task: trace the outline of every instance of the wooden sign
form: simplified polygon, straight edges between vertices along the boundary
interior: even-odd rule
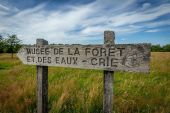
[[[24,64],[34,65],[47,66],[51,66],[70,67],[76,68],[93,69],[97,69],[111,71],[121,70],[123,71],[144,72],[149,72],[150,51],[150,44],[118,44],[114,45],[108,44],[104,44],[102,45],[45,45],[39,46],[41,45],[33,46],[26,46],[21,48],[17,55],[21,60]]]
[[[48,113],[48,66],[72,67],[76,68],[93,69],[98,69],[103,70],[104,74],[103,83],[104,87],[103,102],[103,113],[112,113],[113,109],[113,95],[114,71],[121,70],[121,71],[144,72],[149,72],[150,52],[151,44],[114,44],[115,35],[113,31],[104,31],[104,45],[48,45],[48,41],[41,39],[37,39],[36,46],[26,46],[21,48],[17,55],[24,64],[37,65],[37,113]]]

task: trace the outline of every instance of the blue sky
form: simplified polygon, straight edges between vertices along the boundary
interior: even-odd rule
[[[75,43],[84,44],[103,44],[103,32],[106,30],[111,30],[115,32],[116,36],[115,43],[145,43],[160,44],[162,45],[170,43],[170,0],[0,0],[0,34],[6,36],[6,34],[16,34],[24,43],[29,44],[34,44],[37,38],[43,38],[49,41],[49,43],[57,43],[71,44]]]

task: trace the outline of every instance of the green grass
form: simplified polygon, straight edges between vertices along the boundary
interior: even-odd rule
[[[151,64],[151,71],[149,74],[139,73],[119,72],[116,72],[114,76],[114,113],[170,113],[170,53],[152,53]],[[48,79],[49,83],[49,87],[48,91],[49,95],[49,113],[102,113],[103,89],[103,71],[78,69],[69,68],[49,67],[49,74]],[[13,60],[9,54],[0,54],[0,113],[36,113],[36,70],[35,66],[23,65],[15,56]]]

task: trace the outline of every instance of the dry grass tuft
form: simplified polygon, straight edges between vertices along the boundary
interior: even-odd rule
[[[170,86],[170,53],[165,53],[158,52],[156,53],[152,53],[151,62],[151,70],[150,74],[136,73],[120,72],[116,72],[114,78],[114,113],[170,113],[170,88],[167,86]],[[67,68],[49,67],[49,87],[48,91],[49,95],[49,112],[52,113],[102,113],[103,93],[103,71],[89,70]],[[8,54],[0,54],[0,113],[36,113],[36,70],[35,66],[27,66],[22,64],[17,58],[11,59],[11,56]]]

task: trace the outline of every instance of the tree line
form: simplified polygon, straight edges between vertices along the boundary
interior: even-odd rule
[[[161,45],[152,45],[151,47],[151,51],[154,52],[170,52],[170,44],[166,44],[168,45],[159,46]]]
[[[22,46],[23,45],[21,40],[16,36],[18,35],[13,34],[15,35],[7,35],[7,36],[5,39],[1,34],[0,37],[0,53],[11,53],[11,57],[13,58],[13,53],[17,53],[18,51]],[[170,44],[168,44],[163,46],[157,45],[152,45],[151,47],[151,51],[154,52],[170,52]]]
[[[21,47],[22,46],[21,42],[23,42],[16,36],[18,35],[7,35],[6,39],[5,37],[4,39],[2,35],[0,35],[0,53],[11,53],[11,57],[13,58],[13,54],[17,52]]]

